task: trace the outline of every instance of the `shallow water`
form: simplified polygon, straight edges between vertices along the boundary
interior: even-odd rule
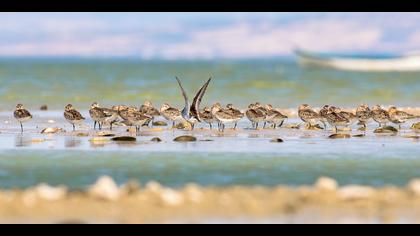
[[[27,123],[25,133],[20,135],[19,126],[11,120],[3,125],[0,137],[0,188],[22,188],[31,186],[40,182],[45,182],[53,185],[64,184],[74,188],[82,188],[91,184],[102,175],[109,175],[121,184],[133,179],[137,180],[144,184],[150,181],[156,181],[171,187],[180,187],[191,182],[206,186],[252,185],[274,186],[282,184],[295,186],[305,184],[312,184],[319,176],[329,176],[338,180],[340,184],[364,184],[377,186],[390,185],[404,186],[411,178],[420,177],[420,142],[416,139],[405,138],[401,136],[412,133],[406,129],[398,136],[380,136],[372,134],[375,124],[370,125],[365,137],[333,140],[328,138],[332,131],[315,131],[295,130],[283,128],[275,130],[249,130],[249,122],[244,121],[240,123],[238,131],[227,130],[224,135],[200,125],[194,132],[169,130],[165,127],[161,130],[151,130],[144,128],[137,138],[137,143],[93,142],[89,141],[94,134],[90,129],[90,120],[75,133],[71,132],[71,128],[57,115],[61,112],[36,112],[34,121]],[[48,126],[61,127],[69,131],[63,134],[49,135],[41,135],[39,131]],[[193,134],[200,141],[192,143],[178,143],[171,141],[176,137],[185,134]],[[120,135],[127,135],[125,127],[118,127],[113,131]],[[271,143],[270,139],[279,137],[283,138],[284,143]],[[164,142],[156,143],[149,141],[153,137],[160,137]],[[90,133],[90,137],[76,137],[79,132]],[[0,119],[7,120],[6,114],[0,114]],[[297,119],[290,119],[289,123],[299,122]],[[54,124],[47,123],[49,119],[54,119]],[[360,131],[353,131],[352,134],[360,134]]]
[[[0,188],[23,188],[42,182],[53,184],[65,184],[77,189],[91,184],[101,175],[110,175],[120,183],[135,179],[144,183],[154,180],[169,186],[177,187],[193,182],[204,185],[272,185],[283,184],[292,185],[311,184],[320,176],[332,176],[342,184],[403,185],[411,178],[420,177],[419,141],[398,136],[393,137],[372,135],[374,124],[370,125],[367,137],[342,140],[327,139],[330,132],[294,130],[287,129],[256,131],[248,130],[249,122],[240,122],[240,131],[229,131],[222,135],[214,131],[200,130],[193,133],[200,141],[193,143],[174,143],[172,138],[189,132],[167,130],[161,131],[144,130],[133,145],[110,142],[92,142],[91,121],[79,128],[84,132],[90,132],[90,137],[77,137],[70,132],[62,135],[41,135],[40,131],[45,127],[57,126],[70,131],[71,127],[62,119],[62,109],[68,103],[72,103],[88,117],[87,109],[94,100],[105,106],[118,104],[139,105],[146,99],[150,99],[158,106],[165,101],[180,107],[183,101],[173,76],[181,77],[190,95],[210,76],[214,78],[203,101],[204,106],[216,101],[231,103],[243,108],[250,102],[272,103],[276,107],[289,108],[305,102],[317,107],[327,103],[343,106],[353,106],[362,102],[389,104],[418,107],[420,83],[420,73],[368,73],[344,72],[326,69],[300,68],[290,59],[239,61],[137,61],[133,59],[0,59],[0,111]],[[17,102],[24,103],[34,114],[35,119],[25,125],[26,131],[21,136],[19,126],[13,118],[11,112]],[[54,111],[44,112],[34,112],[43,104],[47,104]],[[156,135],[165,141],[153,144],[150,139]],[[283,138],[285,143],[270,143],[270,138]],[[118,134],[125,134],[125,128],[118,128]],[[300,122],[291,118],[288,122]],[[353,130],[353,134],[361,133]]]

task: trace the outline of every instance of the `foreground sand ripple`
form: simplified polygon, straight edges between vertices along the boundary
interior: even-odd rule
[[[65,186],[52,187],[44,184],[25,190],[0,191],[0,222],[35,222],[58,223],[63,222],[112,223],[185,222],[197,223],[206,222],[271,222],[356,223],[360,222],[377,223],[420,222],[420,180],[413,180],[404,188],[389,187],[377,188],[366,186],[339,186],[335,180],[326,177],[321,178],[312,186],[303,186],[295,188],[280,186],[272,188],[235,186],[222,188],[218,187],[201,187],[191,183],[180,189],[167,188],[155,182],[142,186],[135,182],[130,182],[118,187],[111,178],[106,176],[100,178],[94,185],[85,190],[68,192]]]

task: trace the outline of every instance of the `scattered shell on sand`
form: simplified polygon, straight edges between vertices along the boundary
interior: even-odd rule
[[[372,197],[375,193],[375,189],[371,187],[366,186],[350,185],[348,186],[347,186],[340,188],[338,193],[341,198],[345,200],[351,200],[366,199]]]
[[[195,184],[189,184],[185,187],[184,191],[187,199],[195,203],[197,203],[201,202],[204,197],[203,191],[201,190],[200,186],[199,186]]]
[[[111,177],[107,176],[101,176],[96,182],[88,191],[91,196],[102,199],[114,201],[119,199],[120,195],[120,191],[117,185],[113,179]]]
[[[184,203],[184,198],[182,194],[175,190],[167,188],[163,188],[160,194],[161,199],[165,205],[169,206],[173,206],[173,207],[181,205]]]
[[[193,136],[183,135],[185,136],[180,136],[175,138],[174,141],[177,142],[193,142],[197,141],[197,138]]]
[[[48,106],[46,105],[42,105],[40,108],[41,111],[47,111],[48,110]]]
[[[63,186],[53,187],[46,184],[40,184],[34,189],[39,197],[42,199],[49,201],[56,201],[62,199],[63,199],[67,196],[67,192],[68,192],[67,188]]]
[[[315,187],[317,190],[326,191],[336,191],[338,188],[338,184],[336,180],[331,178],[325,177],[321,177],[316,181],[315,186]]]
[[[408,186],[409,191],[417,196],[419,196],[420,198],[420,179],[414,179],[409,182],[407,188]]]
[[[51,124],[55,123],[55,121],[53,120],[48,120],[47,122]]]
[[[51,128],[47,128],[41,131],[41,134],[52,134],[62,132],[64,132],[64,130],[60,128],[54,127],[49,127]]]
[[[80,137],[87,137],[90,135],[87,133],[79,133],[75,136]]]
[[[331,139],[344,139],[351,138],[351,135],[349,134],[342,134],[338,133],[340,134],[333,134],[328,137]]]

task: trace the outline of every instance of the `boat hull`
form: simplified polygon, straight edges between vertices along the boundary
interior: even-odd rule
[[[393,58],[378,59],[368,58],[357,58],[335,57],[322,57],[318,56],[308,53],[297,52],[298,60],[299,64],[306,66],[318,67],[331,68],[339,70],[353,71],[376,72],[409,72],[420,71],[420,55],[412,55]]]

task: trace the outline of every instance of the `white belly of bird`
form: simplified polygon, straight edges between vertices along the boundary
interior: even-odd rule
[[[217,120],[223,123],[231,123],[236,122],[240,120],[240,118],[236,119],[229,119],[217,118]]]
[[[106,122],[111,122],[115,121],[118,117],[118,114],[115,114],[110,117],[105,118],[103,121]]]
[[[69,123],[74,124],[79,124],[83,122],[83,120],[68,120]]]
[[[28,121],[32,118],[28,116],[28,117],[18,119],[19,122],[23,123]]]

